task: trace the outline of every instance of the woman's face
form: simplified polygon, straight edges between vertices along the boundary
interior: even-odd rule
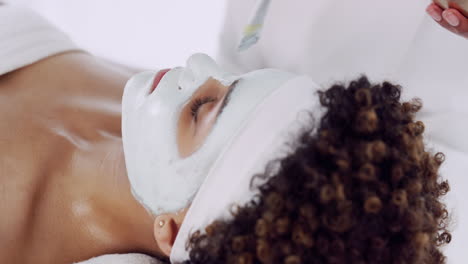
[[[122,129],[126,163],[128,174],[135,196],[155,214],[174,212],[187,206],[197,191],[215,160],[220,156],[232,137],[240,130],[252,111],[268,95],[295,75],[275,70],[261,70],[238,76],[223,72],[210,57],[202,54],[196,54],[189,58],[185,68],[180,67],[159,72],[146,72],[136,75],[127,83],[123,98]]]

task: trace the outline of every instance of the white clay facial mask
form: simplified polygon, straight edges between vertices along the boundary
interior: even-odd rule
[[[156,72],[145,72],[136,75],[128,81],[123,94],[122,132],[127,172],[135,197],[154,214],[158,215],[164,213],[175,212],[187,207],[191,202],[216,159],[220,158],[226,145],[242,128],[249,115],[268,95],[295,75],[277,70],[261,70],[238,76],[231,75],[221,70],[211,58],[202,54],[196,54],[188,59],[186,68],[174,68],[164,75],[154,91],[151,91],[154,79],[158,77]],[[217,98],[219,107],[210,114],[214,121],[207,129],[207,135],[197,142],[192,150],[181,154],[180,135],[185,135],[185,144],[190,143],[192,135],[178,129],[182,127],[181,122],[191,122],[203,128],[202,120],[195,121],[185,116],[186,121],[181,119],[184,115],[183,110],[192,105],[199,99],[197,91],[210,80],[214,80],[223,85],[223,89],[229,89],[229,93],[225,93],[223,97]],[[198,140],[194,134],[192,140]]]

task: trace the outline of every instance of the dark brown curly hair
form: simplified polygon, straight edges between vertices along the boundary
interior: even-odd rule
[[[423,145],[424,123],[414,120],[415,113],[422,107],[421,101],[400,102],[401,87],[387,82],[373,86],[366,77],[361,77],[347,85],[335,85],[327,90],[319,92],[320,102],[326,110],[316,129],[308,129],[300,135],[291,154],[281,160],[273,161],[280,169],[272,170],[266,169],[264,174],[253,176],[252,187],[259,189],[259,195],[249,203],[238,208],[230,220],[217,221],[208,226],[204,232],[199,231],[192,235],[188,244],[191,259],[185,263],[233,263],[240,264],[263,263],[283,263],[287,264],[310,263],[399,263],[419,263],[434,264],[445,263],[445,257],[439,247],[450,242],[451,236],[447,229],[448,213],[440,198],[449,191],[448,182],[441,179],[437,169],[445,159],[442,153],[432,154]],[[264,179],[260,185],[256,183],[258,179]]]

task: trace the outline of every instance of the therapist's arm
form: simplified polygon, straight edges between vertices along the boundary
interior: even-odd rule
[[[452,8],[445,10],[433,3],[428,6],[426,10],[429,15],[439,24],[446,29],[456,34],[465,38],[468,38],[468,18],[464,16],[457,10]]]

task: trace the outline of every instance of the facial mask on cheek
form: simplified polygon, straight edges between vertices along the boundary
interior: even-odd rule
[[[122,104],[122,136],[128,175],[134,196],[148,209],[155,215],[170,212],[174,212],[187,207],[204,178],[206,172],[216,152],[211,148],[206,148],[185,159],[180,158],[177,145],[177,125],[181,109],[189,100],[198,87],[210,77],[222,80],[226,83],[232,82],[227,74],[221,71],[211,59],[204,55],[198,54],[193,56],[188,60],[186,69],[178,68],[169,71],[162,79],[154,92],[149,95],[150,87],[157,72],[144,72],[133,77],[125,87]]]
[[[155,215],[181,210],[189,205],[215,161],[223,151],[229,140],[241,126],[249,113],[268,94],[293,75],[278,71],[263,71],[242,76],[238,86],[232,94],[229,104],[223,112],[205,141],[198,150],[188,157],[181,158],[178,151],[177,138],[177,125],[181,109],[189,100],[198,87],[211,77],[220,81],[225,85],[229,85],[235,80],[239,78],[225,73],[218,68],[215,62],[205,55],[198,54],[193,56],[188,60],[186,69],[174,69],[166,74],[154,92],[148,96],[149,87],[155,74],[150,72],[137,75],[128,82],[124,92],[123,101],[122,128],[123,142],[128,175],[135,197],[148,209]]]

